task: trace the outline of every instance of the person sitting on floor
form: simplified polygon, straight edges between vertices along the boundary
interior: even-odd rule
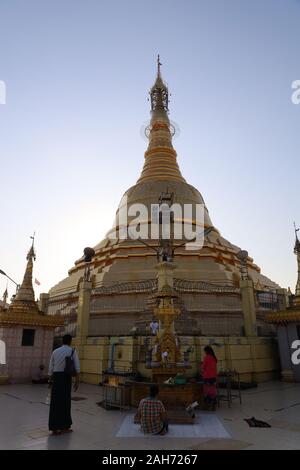
[[[42,364],[41,364],[36,372],[36,373],[33,378],[32,381],[33,384],[47,384],[48,382],[48,376],[46,376],[44,372],[45,368],[46,367]]]
[[[156,399],[159,392],[159,389],[157,385],[150,385],[150,396],[141,400],[139,406],[136,417],[136,420],[140,421],[142,430],[145,434],[162,435],[166,434],[168,431],[168,426],[166,412],[163,404],[160,400]]]

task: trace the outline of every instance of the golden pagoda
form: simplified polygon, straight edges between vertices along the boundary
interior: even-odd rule
[[[85,316],[86,345],[95,345],[98,354],[102,347],[103,364],[107,364],[112,340],[116,345],[120,339],[126,345],[133,331],[142,338],[154,313],[153,297],[158,290],[156,241],[150,237],[143,242],[122,235],[128,232],[134,216],[129,215],[124,225],[122,216],[123,212],[137,204],[147,207],[149,216],[141,222],[141,229],[146,228],[150,234],[152,204],[157,204],[162,194],[171,193],[175,203],[182,207],[182,215],[177,217],[176,224],[189,224],[199,231],[205,231],[204,244],[201,249],[187,250],[181,240],[173,240],[176,251],[176,269],[174,273],[174,289],[181,299],[181,313],[175,321],[177,334],[189,338],[182,342],[193,343],[195,338],[213,342],[217,337],[240,338],[240,344],[248,344],[244,335],[257,337],[257,330],[259,335],[268,337],[262,348],[269,361],[268,369],[261,373],[261,377],[269,377],[277,367],[269,359],[272,340],[273,328],[264,322],[266,303],[261,301],[263,294],[271,294],[271,304],[282,292],[279,286],[262,274],[260,269],[248,254],[241,266],[241,249],[224,238],[213,224],[203,198],[199,191],[185,180],[180,171],[172,140],[175,130],[169,118],[169,90],[161,75],[161,64],[158,57],[156,80],[150,91],[151,117],[146,133],[149,141],[141,174],[135,185],[128,189],[122,198],[116,214],[116,223],[103,240],[94,247],[95,254],[90,266],[89,310],[84,314],[79,310],[81,285],[84,281],[85,261],[82,256],[69,271],[68,276],[53,287],[48,295],[44,294],[45,309],[51,314],[59,313],[68,320],[68,327],[57,330],[57,335],[61,336],[66,331],[75,335],[79,320]],[[204,205],[204,217],[201,223],[193,216],[189,219],[184,212],[184,204]],[[97,381],[101,373],[101,366],[86,359],[87,370],[83,375],[87,381]],[[135,352],[128,353],[130,346],[127,352],[120,352],[120,360],[128,361],[129,356],[135,358]],[[194,364],[200,359],[200,345],[195,350]],[[245,374],[253,374],[253,366],[249,366],[251,360],[245,368]],[[242,279],[241,267],[247,272],[247,279]],[[233,364],[236,359],[232,356],[227,365]],[[244,310],[252,310],[250,317]],[[245,314],[250,320],[245,324]],[[247,295],[253,296],[249,302]],[[122,349],[119,343],[116,348]]]

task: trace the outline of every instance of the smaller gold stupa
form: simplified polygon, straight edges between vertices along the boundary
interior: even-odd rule
[[[4,364],[0,364],[0,383],[11,382],[11,383],[32,381],[31,380],[41,364],[47,369],[53,346],[54,329],[64,324],[63,318],[56,315],[46,315],[40,311],[36,301],[32,282],[33,262],[35,259],[34,238],[32,244],[27,256],[27,265],[22,283],[8,308],[0,308],[0,340],[5,344],[6,354],[6,359]]]

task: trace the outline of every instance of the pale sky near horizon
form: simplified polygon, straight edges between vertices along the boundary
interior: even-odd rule
[[[37,293],[46,291],[64,277],[85,246],[93,246],[101,240],[112,224],[118,204],[124,191],[135,183],[142,169],[146,142],[140,136],[141,125],[149,119],[148,92],[155,78],[157,52],[161,55],[162,74],[171,91],[170,118],[180,127],[180,135],[174,142],[183,176],[202,193],[213,222],[225,238],[249,252],[264,274],[284,287],[296,287],[296,258],[293,252],[294,240],[293,221],[300,223],[299,196],[299,140],[300,106],[291,103],[291,83],[300,78],[300,0],[175,0],[129,1],[27,0],[0,0],[0,78],[7,86],[7,103],[0,106],[0,152],[1,196],[0,267],[18,282],[22,280],[32,232],[36,232],[37,258],[34,275],[42,283]],[[0,296],[5,289],[6,279],[0,275]],[[14,286],[9,283],[9,294],[14,293]]]

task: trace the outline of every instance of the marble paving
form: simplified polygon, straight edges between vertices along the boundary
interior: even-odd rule
[[[197,413],[197,415],[194,424],[173,424],[169,426],[169,431],[167,435],[162,437],[175,438],[213,438],[217,439],[224,438],[230,439],[229,434],[224,427],[219,417],[213,413]],[[144,435],[140,429],[140,425],[133,422],[134,414],[130,413],[124,418],[116,437],[128,437],[139,438],[143,437],[161,439],[161,436]]]
[[[224,402],[214,416],[222,426],[227,437],[216,434],[212,436],[210,432],[205,435],[173,437],[169,435],[163,436],[119,437],[119,433],[129,413],[116,410],[108,411],[96,405],[102,398],[102,387],[83,384],[74,396],[86,399],[72,402],[73,433],[60,436],[50,436],[47,427],[49,407],[46,403],[47,385],[0,385],[0,449],[19,449],[28,450],[43,449],[47,450],[58,449],[78,449],[129,450],[142,449],[146,450],[207,449],[300,449],[300,384],[290,384],[278,382],[269,382],[260,385],[255,389],[244,391],[242,395],[243,402],[240,406],[236,401],[230,409]],[[253,417],[271,423],[272,428],[250,428],[243,419]]]

